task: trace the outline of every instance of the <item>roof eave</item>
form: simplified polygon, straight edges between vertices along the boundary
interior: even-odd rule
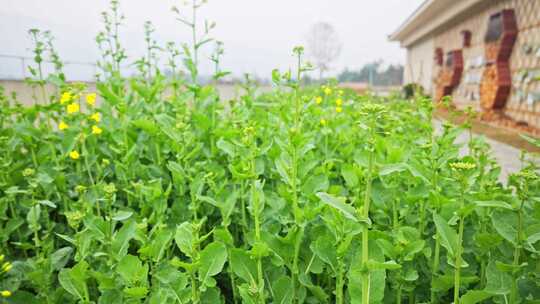
[[[401,46],[407,47],[429,35],[454,18],[454,17],[463,13],[468,9],[482,2],[488,1],[490,0],[456,0],[451,2],[438,0],[426,0],[396,31],[389,36],[390,41],[395,41],[400,42]]]

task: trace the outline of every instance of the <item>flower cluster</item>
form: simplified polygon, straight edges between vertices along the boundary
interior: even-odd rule
[[[449,164],[452,170],[459,171],[472,170],[472,169],[476,168],[476,164],[468,162],[454,162]]]

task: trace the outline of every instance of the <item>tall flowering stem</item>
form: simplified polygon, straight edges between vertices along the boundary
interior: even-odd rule
[[[451,170],[455,172],[460,182],[459,204],[458,237],[454,263],[455,268],[454,277],[454,304],[460,304],[461,270],[463,263],[463,246],[464,224],[466,216],[464,212],[465,204],[465,192],[468,188],[468,173],[477,166],[471,162],[456,162],[450,164]]]
[[[362,303],[366,304],[370,303],[370,295],[371,273],[368,267],[369,257],[369,228],[370,224],[369,214],[371,199],[371,192],[373,177],[373,172],[375,169],[375,164],[374,160],[375,154],[375,139],[377,124],[377,122],[385,112],[384,106],[377,104],[368,103],[362,108],[361,112],[366,120],[366,125],[364,125],[368,132],[368,159],[365,186],[361,216],[364,223],[362,230],[362,260],[361,260],[363,272],[362,281]]]

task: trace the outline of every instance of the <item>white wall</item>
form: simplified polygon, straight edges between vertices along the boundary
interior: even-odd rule
[[[434,58],[434,41],[431,37],[420,41],[412,45],[407,48],[407,61],[404,72],[404,82],[405,84],[413,82],[420,83],[424,88],[426,93],[432,92],[432,78]]]

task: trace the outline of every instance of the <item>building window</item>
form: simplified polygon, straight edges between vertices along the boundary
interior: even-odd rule
[[[491,42],[498,41],[500,38],[503,32],[503,17],[501,12],[491,15],[489,20],[488,27],[485,38],[485,42]]]
[[[443,52],[442,48],[437,48],[435,51],[435,61],[438,66],[442,66],[443,64]]]
[[[452,67],[454,63],[454,52],[452,51],[447,53],[446,66],[448,67]]]
[[[472,35],[471,31],[467,30],[463,30],[461,33],[463,38],[463,47],[466,48],[470,47],[471,45],[471,41]]]

